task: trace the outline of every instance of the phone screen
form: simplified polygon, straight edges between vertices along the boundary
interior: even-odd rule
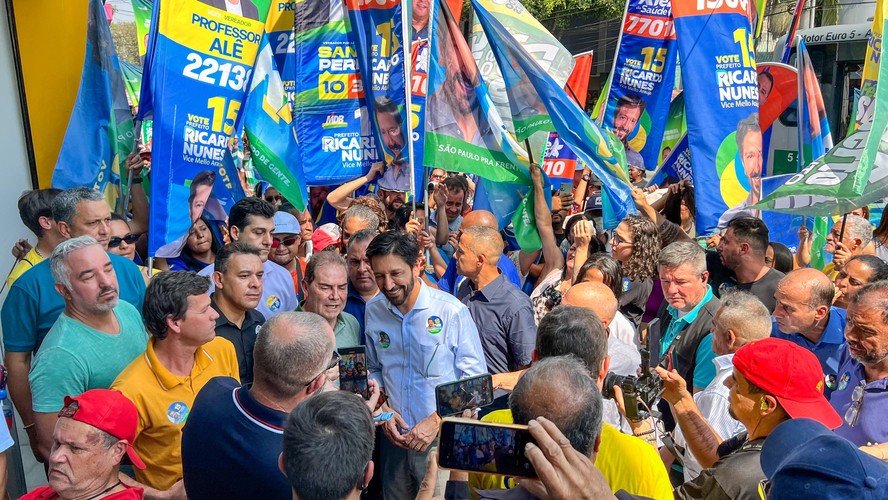
[[[529,478],[536,478],[536,472],[524,454],[525,445],[533,440],[526,426],[489,424],[465,419],[444,419],[442,423],[438,462],[443,468]]]
[[[436,399],[438,415],[442,417],[461,414],[464,410],[476,408],[491,404],[494,400],[492,378],[488,373],[454,382],[443,384],[436,387]]]
[[[341,358],[339,362],[339,366],[340,378],[339,376],[340,389],[359,394],[366,398],[369,396],[368,385],[368,374],[367,369],[365,347],[361,346],[338,349]]]

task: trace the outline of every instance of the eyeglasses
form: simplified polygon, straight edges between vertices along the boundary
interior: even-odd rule
[[[341,356],[335,348],[332,353],[331,360],[329,364],[319,373],[313,377],[307,382],[302,385],[307,386],[319,377],[323,376],[326,372],[337,366],[341,360]]]
[[[272,196],[268,196],[264,197],[265,201],[270,202],[268,203],[282,202],[284,198],[280,195],[270,195]]]
[[[122,242],[126,242],[128,245],[132,245],[139,239],[140,235],[131,233],[121,237],[112,237],[109,239],[108,248],[116,248],[120,246]]]
[[[861,381],[861,383],[853,389],[851,405],[844,414],[844,422],[850,427],[854,427],[857,423],[862,405],[862,401],[865,391],[865,381]]]
[[[276,248],[281,245],[288,246],[293,245],[300,237],[292,236],[294,237],[290,237],[283,239],[273,239],[272,244],[272,248]]]
[[[612,245],[618,245],[622,243],[630,244],[631,246],[632,242],[632,241],[625,240],[621,237],[620,237],[618,233],[614,232],[612,238]]]

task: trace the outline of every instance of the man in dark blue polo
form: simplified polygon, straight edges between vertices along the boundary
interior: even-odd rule
[[[845,331],[847,346],[839,365],[837,386],[830,396],[830,402],[839,414],[844,417],[842,425],[835,433],[849,440],[856,446],[870,446],[881,445],[875,454],[870,450],[864,450],[883,459],[888,459],[888,421],[885,417],[888,412],[888,322],[885,315],[888,310],[888,280],[867,284],[852,295],[847,311],[847,325]]]
[[[512,372],[525,368],[531,364],[536,338],[536,327],[531,303],[528,297],[506,279],[497,266],[502,256],[503,240],[497,230],[482,226],[463,229],[454,257],[458,271],[469,279],[474,290],[461,299],[468,309],[479,331],[488,369],[492,373]]]
[[[793,342],[813,352],[821,362],[825,377],[827,396],[838,387],[839,358],[845,350],[845,341],[844,332],[846,320],[845,310],[832,306],[835,291],[832,283],[826,275],[815,269],[806,268],[793,271],[781,280],[775,293],[776,305],[773,315],[774,321],[772,336]]]

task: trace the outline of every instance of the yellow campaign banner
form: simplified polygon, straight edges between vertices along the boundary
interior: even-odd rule
[[[68,119],[76,99],[82,72],[86,41],[87,23],[72,21],[86,19],[89,1],[67,1],[45,2],[29,0],[11,0],[12,14],[15,30],[18,63],[22,74],[23,102],[30,131],[26,131],[26,139],[33,156],[33,166],[37,173],[37,188],[50,188],[53,171],[67,127]]]
[[[861,80],[860,97],[855,118],[848,130],[849,136],[871,117],[874,107],[877,82],[879,73],[882,48],[882,32],[883,20],[886,16],[885,11],[888,5],[884,0],[877,0],[874,17],[865,57]]]

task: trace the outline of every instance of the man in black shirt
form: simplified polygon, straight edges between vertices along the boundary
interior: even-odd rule
[[[264,316],[255,309],[262,296],[263,263],[260,257],[259,250],[244,243],[234,242],[223,247],[216,256],[212,278],[215,285],[215,290],[211,297],[211,305],[219,314],[216,323],[216,335],[227,339],[234,344],[238,360],[240,379],[243,384],[250,384],[253,379],[253,351],[258,330],[265,321]]]
[[[739,216],[729,221],[726,230],[717,247],[717,253],[707,255],[707,267],[710,273],[710,281],[715,295],[720,297],[723,293],[732,288],[748,291],[762,301],[772,314],[776,304],[774,296],[778,284],[785,274],[766,266],[765,257],[769,241],[769,230],[761,219],[748,216]]]

